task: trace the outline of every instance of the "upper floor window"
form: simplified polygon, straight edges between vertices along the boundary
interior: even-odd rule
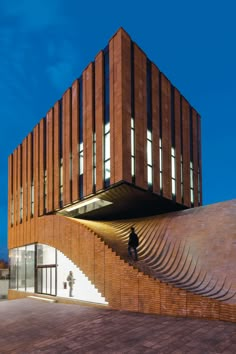
[[[171,171],[172,187],[172,197],[175,197],[176,195],[176,162],[175,149],[173,146],[171,149]]]
[[[147,174],[148,186],[152,186],[153,182],[153,166],[152,149],[152,132],[148,130],[147,131]]]
[[[135,172],[135,131],[134,118],[131,118],[131,175],[134,180]]]
[[[31,200],[31,217],[35,216],[34,215],[34,182],[32,179],[31,186],[30,196]]]
[[[23,218],[23,189],[24,188],[20,187],[20,223],[22,222]]]
[[[159,142],[159,161],[160,177],[160,189],[162,192],[163,186],[163,178],[162,180],[163,173],[162,160],[163,156],[162,145],[162,140],[160,137]]]

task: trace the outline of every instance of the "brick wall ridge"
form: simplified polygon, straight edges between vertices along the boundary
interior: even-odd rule
[[[50,245],[64,253],[87,277],[105,299],[111,308],[132,311],[186,317],[193,317],[224,320],[236,323],[236,304],[231,302],[223,302],[218,299],[222,285],[214,291],[216,299],[196,294],[185,289],[178,288],[161,280],[155,279],[151,273],[146,275],[147,265],[141,260],[133,265],[123,259],[123,250],[127,256],[127,244],[130,226],[134,226],[140,238],[141,243],[145,246],[144,237],[151,234],[154,228],[162,232],[164,228],[163,223],[166,223],[162,218],[157,221],[150,220],[149,225],[144,224],[145,220],[135,220],[105,222],[81,221],[58,215],[49,215],[31,220],[30,237],[31,244],[36,242]],[[108,236],[113,240],[119,236],[120,249],[115,252],[105,244]],[[29,293],[21,294],[17,291],[9,290],[9,299],[25,296]],[[168,227],[165,231],[166,237],[170,238]],[[224,297],[228,298],[233,294],[229,291]],[[202,287],[209,279],[205,276]],[[98,234],[104,235],[104,242]],[[171,222],[169,228],[176,226]],[[24,244],[18,243],[18,247]],[[114,232],[110,235],[112,228]],[[198,281],[202,281],[201,276]]]
[[[90,227],[83,222],[82,221],[83,226],[90,232],[92,233],[94,237],[98,238],[113,254],[126,264],[144,275],[146,275],[151,278],[152,278],[152,276],[144,271],[140,269],[137,267],[137,263],[130,259],[124,258],[120,255],[114,247],[114,246],[105,240],[104,241],[103,235],[97,232],[96,232]]]
[[[125,254],[126,250],[117,244],[120,242],[127,244],[128,235],[127,230],[133,224],[133,220],[118,222],[98,222],[86,221],[87,225],[90,225],[90,229],[94,231],[94,226],[100,237],[122,260],[132,265],[145,275],[173,286],[202,296],[216,298],[223,301],[227,301],[235,296],[235,292],[226,283],[226,279],[221,283],[220,279],[216,278],[214,283],[212,283],[212,277],[208,274],[204,272],[199,262],[199,257],[194,258],[190,251],[190,247],[187,248],[186,241],[181,246],[181,242],[171,242],[168,238],[167,230],[173,219],[167,217],[157,225],[155,225],[155,218],[151,219],[149,225],[143,220],[140,225],[135,225],[140,236],[139,262],[133,263]],[[115,235],[119,237],[117,242],[111,241],[108,236],[103,234],[105,229],[111,234],[115,231]],[[144,236],[148,233],[150,236],[147,248],[153,251],[148,254],[143,246],[147,241]],[[158,237],[155,237],[158,229]]]

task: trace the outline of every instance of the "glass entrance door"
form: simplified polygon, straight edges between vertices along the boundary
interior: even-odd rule
[[[37,271],[36,269],[37,275],[37,293],[51,295],[56,296],[56,266],[54,265],[48,265],[44,266],[37,266]]]

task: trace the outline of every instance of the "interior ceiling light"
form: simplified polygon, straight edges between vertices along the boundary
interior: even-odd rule
[[[65,211],[72,211],[74,210],[90,204],[95,202],[100,201],[100,199],[95,197],[96,198],[92,198],[88,200],[82,201],[84,202],[77,203],[68,207],[63,210]]]

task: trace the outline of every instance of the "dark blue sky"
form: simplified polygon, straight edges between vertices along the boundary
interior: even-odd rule
[[[0,258],[7,254],[7,157],[62,95],[65,90],[93,59],[100,49],[104,48],[110,38],[121,25],[129,33],[132,38],[200,113],[202,118],[203,200],[205,205],[236,198],[235,180],[236,176],[236,151],[235,147],[236,115],[236,23],[235,19],[236,7],[235,1],[201,0],[196,1],[122,0],[116,1],[38,0],[0,0],[0,95],[1,99],[0,112],[1,121],[0,156],[1,175],[0,180],[2,193],[0,195]]]

